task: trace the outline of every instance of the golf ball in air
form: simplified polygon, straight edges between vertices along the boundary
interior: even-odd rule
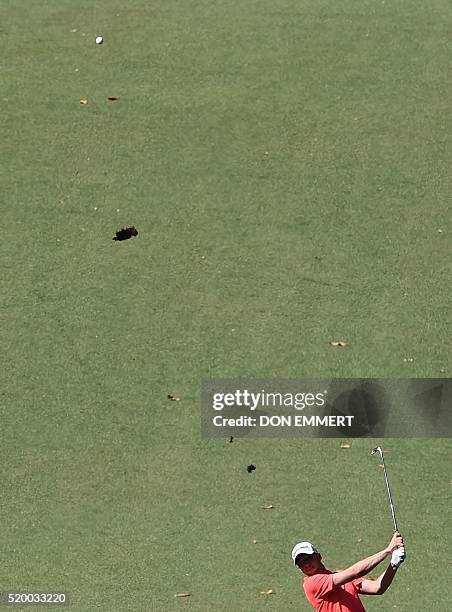
[[[99,44],[103,44],[104,40],[102,36],[97,36],[95,40],[96,44],[101,45]]]

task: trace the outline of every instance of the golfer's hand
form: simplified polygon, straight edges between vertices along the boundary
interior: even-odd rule
[[[392,554],[391,561],[391,565],[395,568],[399,567],[401,563],[405,560],[406,556],[406,554],[404,546],[401,546],[393,551]]]
[[[393,535],[391,540],[386,550],[387,550],[388,553],[391,553],[396,549],[403,546],[403,539],[400,533],[396,531]]]

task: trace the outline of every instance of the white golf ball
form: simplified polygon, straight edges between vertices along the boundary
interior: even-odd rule
[[[97,36],[95,40],[96,44],[101,45],[99,44],[103,44],[104,40],[102,36]]]

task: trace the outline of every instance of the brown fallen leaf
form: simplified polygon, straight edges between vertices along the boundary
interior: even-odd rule
[[[269,509],[273,509],[275,507],[271,504],[267,505],[260,506],[262,507],[260,508],[267,510]]]
[[[169,400],[174,401],[180,401],[180,398],[170,394],[167,396]]]
[[[351,448],[351,444],[347,443],[341,443],[340,448],[346,449]]]
[[[342,340],[338,341],[331,341],[330,344],[331,346],[336,347],[343,347],[347,346],[348,343],[346,341]]]
[[[188,597],[192,595],[190,592],[180,592],[175,594],[175,597]]]
[[[88,104],[88,100],[86,99],[80,99],[80,104],[82,105],[86,105]]]
[[[114,96],[110,96],[106,99],[110,101],[115,101],[119,99],[119,98]]]
[[[265,590],[260,592],[260,594],[265,595],[269,595],[274,594],[274,590],[272,589],[267,589]]]

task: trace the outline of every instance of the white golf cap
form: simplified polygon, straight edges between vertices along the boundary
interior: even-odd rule
[[[309,542],[300,542],[293,547],[292,554],[292,558],[295,566],[296,557],[301,554],[305,554],[310,555],[318,552],[317,548],[313,544]]]

